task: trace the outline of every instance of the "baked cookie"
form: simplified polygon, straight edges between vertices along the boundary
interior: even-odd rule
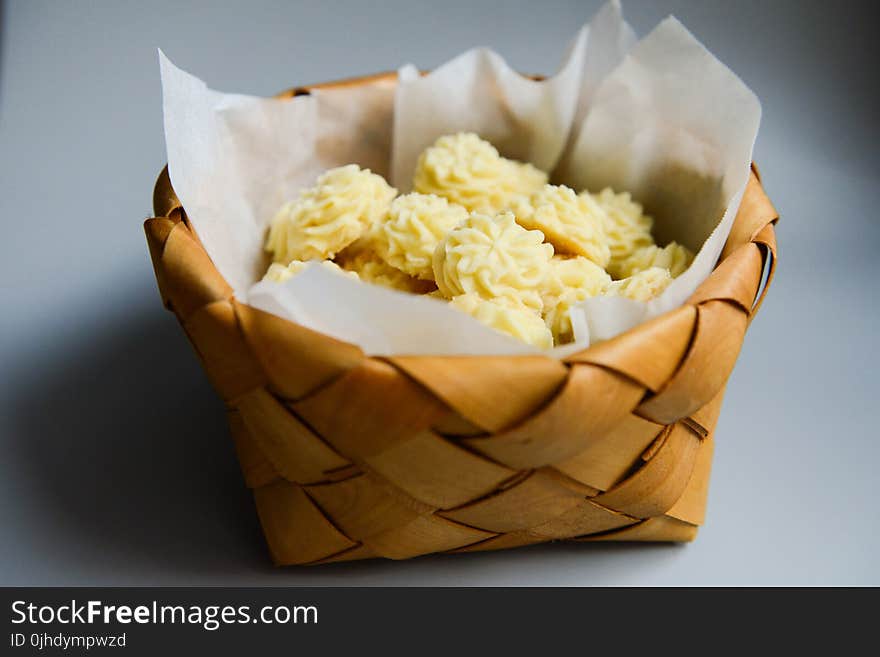
[[[484,299],[474,292],[454,297],[450,302],[451,306],[472,316],[479,321],[489,327],[518,339],[529,344],[544,349],[553,347],[553,338],[551,332],[539,315],[527,308],[499,300],[492,300]]]
[[[409,275],[425,280],[433,280],[432,258],[437,246],[450,230],[467,219],[468,211],[463,207],[450,202],[445,198],[432,194],[411,193],[397,198],[392,202],[387,218],[377,226],[372,236],[375,249],[386,262]]]
[[[413,187],[416,192],[441,196],[471,211],[491,214],[510,209],[517,197],[528,196],[547,182],[547,174],[531,165],[502,157],[493,145],[472,133],[459,133],[441,137],[420,155],[414,175]]]
[[[540,231],[529,231],[518,224],[510,212],[492,216],[472,212],[465,221],[449,232],[436,249],[433,258],[433,272],[438,287],[444,295],[450,298],[472,292],[488,300],[502,298],[539,312],[543,306],[540,291],[549,270],[553,247],[543,242],[544,236]]]
[[[302,191],[297,198],[283,205],[272,221],[265,248],[272,253],[274,262],[285,265],[294,260],[313,260],[332,259],[337,253],[356,240],[385,215],[396,192],[382,177],[351,164],[329,170],[320,176],[315,185]]]
[[[653,245],[654,241],[651,231],[653,224],[653,218],[644,214],[642,205],[634,201],[628,192],[615,193],[612,188],[606,188],[592,197],[604,211],[608,220],[605,226],[606,237],[610,252],[609,268],[614,268],[638,249],[644,247]],[[582,191],[581,195],[589,193]]]
[[[346,271],[341,268],[335,263],[329,260],[317,261],[309,261],[293,260],[287,266],[272,262],[262,280],[277,282],[283,282],[291,278],[302,271],[312,262],[319,262],[320,265],[335,272],[343,274],[356,280],[360,280],[358,274],[352,271]]]
[[[650,267],[621,280],[613,281],[604,293],[609,296],[620,296],[639,301],[648,301],[659,295],[669,286],[673,279],[668,270],[660,267]]]
[[[546,185],[530,196],[527,202],[520,202],[514,209],[517,222],[529,230],[541,230],[557,252],[586,257],[599,266],[604,268],[610,260],[610,252],[604,227],[608,221],[606,214],[598,204],[589,194],[579,195],[566,186]]]
[[[600,267],[588,259],[581,256],[564,256],[556,255],[551,260],[549,273],[542,288],[543,310],[543,317],[554,338],[556,345],[573,341],[573,334],[569,310],[572,305],[587,298],[603,294],[612,281],[610,276]]]
[[[675,278],[682,274],[690,265],[694,258],[694,254],[687,248],[673,241],[664,247],[653,245],[642,247],[620,262],[610,266],[608,270],[615,279],[623,279],[650,268],[657,267],[668,270],[671,276]]]
[[[369,248],[363,247],[354,252],[344,251],[337,259],[342,268],[350,272],[355,272],[362,281],[414,294],[423,294],[431,292],[437,286],[431,281],[424,281],[415,278],[390,265]]]

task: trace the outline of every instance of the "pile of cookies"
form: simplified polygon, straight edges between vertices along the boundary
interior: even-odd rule
[[[547,174],[529,164],[503,158],[491,144],[470,132],[441,137],[420,155],[413,179],[413,193],[399,195],[382,177],[352,164],[328,170],[315,183],[281,208],[272,221],[265,246],[274,259],[264,278],[279,283],[295,275],[314,259],[330,269],[365,282],[444,300],[494,329],[543,349],[573,341],[569,310],[574,303],[599,295],[614,295],[645,301],[661,293],[693,261],[693,253],[674,241],[660,248],[651,235],[653,221],[627,193],[605,189],[595,194],[549,183]]]

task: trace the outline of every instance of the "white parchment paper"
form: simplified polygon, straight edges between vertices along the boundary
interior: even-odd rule
[[[589,299],[571,309],[576,342],[549,352],[560,358],[682,304],[711,272],[729,232],[748,178],[751,154],[760,118],[760,105],[754,94],[672,17],[664,21],[639,43],[622,18],[619,2],[609,3],[576,34],[557,73],[543,81],[528,80],[509,68],[501,56],[485,48],[468,51],[423,77],[412,65],[401,68],[398,85],[386,80],[351,88],[328,88],[285,100],[219,93],[175,66],[160,52],[166,141],[171,182],[209,255],[240,300],[355,345],[372,355],[430,354],[446,355],[535,353],[535,349],[490,329],[440,301],[361,283],[314,265],[284,283],[258,282],[267,265],[262,247],[267,225],[279,206],[329,168],[353,162],[388,177],[401,191],[407,191],[418,154],[439,136],[463,130],[477,132],[506,154],[552,172],[552,180],[596,191],[607,185],[632,192],[655,216],[659,241],[678,240],[698,251],[694,264],[659,297],[647,303],[612,297]]]

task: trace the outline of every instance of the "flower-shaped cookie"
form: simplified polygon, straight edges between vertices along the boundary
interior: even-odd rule
[[[447,233],[467,218],[468,212],[464,207],[451,203],[445,198],[432,194],[412,193],[396,198],[391,204],[387,219],[378,225],[372,237],[374,246],[378,253],[387,263],[408,274],[424,280],[433,280],[432,258],[437,246]]]
[[[553,347],[553,338],[551,332],[538,314],[522,306],[511,304],[502,300],[487,300],[474,293],[455,296],[450,302],[451,306],[469,314],[482,323],[494,329],[534,346],[545,349]]]
[[[518,204],[515,209],[517,221],[526,228],[541,230],[557,252],[583,256],[604,268],[610,260],[610,252],[604,227],[608,221],[606,214],[598,204],[589,194],[579,195],[566,186],[546,185],[530,197],[527,203]]]
[[[619,296],[641,301],[648,301],[662,293],[673,280],[668,270],[660,267],[650,267],[624,279],[612,282],[607,289],[605,294],[609,296]]]
[[[664,247],[653,245],[640,248],[621,262],[609,266],[609,272],[615,279],[623,279],[652,267],[657,267],[667,269],[673,278],[678,277],[689,267],[694,258],[694,254],[687,248],[673,241]]]
[[[517,197],[528,196],[547,182],[547,175],[530,164],[517,162],[502,157],[493,145],[470,132],[441,137],[419,157],[414,176],[413,187],[416,192],[441,196],[472,211],[491,214],[509,209]]]
[[[358,274],[352,271],[346,271],[341,268],[335,263],[329,260],[319,261],[309,261],[293,260],[286,266],[276,263],[271,264],[263,278],[265,280],[276,282],[283,282],[298,274],[303,270],[312,262],[319,262],[321,266],[333,271],[350,277],[355,280],[359,280]]]
[[[272,252],[274,261],[285,265],[293,260],[329,259],[358,238],[386,213],[396,192],[382,177],[352,164],[329,170],[319,177],[315,186],[302,191],[297,198],[283,206],[272,221],[265,249]]]
[[[537,311],[542,310],[541,287],[548,273],[553,250],[552,246],[543,242],[544,235],[539,231],[529,231],[518,225],[510,212],[493,216],[472,212],[465,221],[448,233],[435,250],[433,261],[433,271],[438,287],[444,295],[451,298],[463,294],[474,293],[485,299],[503,298]]]
[[[435,287],[433,282],[417,279],[388,264],[366,245],[360,244],[358,249],[348,249],[339,255],[338,259],[343,269],[356,273],[362,281],[414,294],[421,294],[431,292]]]
[[[552,334],[557,345],[569,342],[573,339],[573,334],[569,311],[572,305],[587,298],[603,294],[612,281],[610,276],[600,267],[591,261],[581,256],[570,257],[557,255],[551,259],[550,270],[543,287],[542,294],[544,305],[543,317]]]
[[[642,205],[632,200],[630,193],[626,192],[616,193],[610,188],[606,188],[597,194],[591,196],[605,212],[608,219],[605,228],[606,236],[611,255],[609,269],[613,267],[634,253],[637,249],[653,245],[654,241],[651,232],[653,221],[652,217],[644,214]]]

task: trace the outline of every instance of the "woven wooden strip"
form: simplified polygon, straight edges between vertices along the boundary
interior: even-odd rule
[[[306,95],[310,94],[312,90],[323,89],[334,89],[366,85],[370,85],[378,83],[389,83],[396,86],[397,74],[394,70],[331,81],[293,87],[284,91],[276,96],[279,98],[290,98],[295,96]],[[422,71],[422,75],[426,74]]]
[[[772,203],[766,194],[759,180],[753,171],[748,182],[736,217],[729,236],[721,255],[722,261],[728,257],[734,250],[747,243],[752,241],[759,232],[778,218],[778,214]]]
[[[301,564],[327,558],[357,545],[334,527],[308,497],[301,487],[286,481],[281,480],[253,490],[258,513],[273,560],[280,565]]]
[[[168,168],[166,164],[160,173],[153,190],[153,205],[154,211],[158,217],[168,216],[173,211],[182,206],[171,184]]]
[[[690,417],[686,418],[682,421],[685,424],[699,435],[705,437],[713,433],[716,424],[719,416],[724,394],[724,387],[716,396],[708,403],[693,413]]]
[[[356,546],[325,558],[310,562],[306,564],[310,566],[336,562],[343,562],[368,559],[380,558],[381,556],[365,545],[356,545]]]
[[[514,531],[504,534],[500,534],[489,539],[449,551],[451,553],[460,553],[490,551],[508,549],[549,542],[550,538],[534,535],[526,531]]]
[[[533,472],[546,475],[563,486],[583,497],[589,498],[597,496],[602,490],[584,483],[560,471],[554,466],[545,466]],[[505,486],[511,485],[506,482]]]
[[[246,427],[238,411],[231,409],[226,412],[241,470],[247,486],[253,488],[263,486],[280,478],[279,474],[260,449],[255,440]]]
[[[754,236],[754,243],[762,245],[768,248],[772,253],[775,256],[777,252],[777,246],[775,230],[773,224],[767,224]]]
[[[506,480],[515,475],[515,471],[475,455],[453,444],[431,431],[424,431],[411,438],[400,442],[364,460],[368,467],[417,499],[430,505],[445,509],[455,507],[492,492]]]
[[[262,452],[279,474],[289,481],[302,484],[313,483],[326,480],[330,472],[348,466],[350,462],[335,452],[265,389],[259,388],[236,399],[236,406],[244,423]]]
[[[665,427],[631,414],[621,420],[614,429],[599,440],[593,442],[579,454],[553,465],[556,469],[584,484],[602,490],[607,490],[620,480],[636,466],[640,457]]]
[[[290,404],[292,409],[342,454],[351,459],[364,458],[377,455],[395,445],[424,431],[447,412],[445,406],[406,376],[387,363],[374,359],[364,359],[360,364],[310,396]]]
[[[681,420],[683,424],[693,431],[699,436],[705,438],[712,434],[718,418],[724,394],[724,386],[714,399],[696,411],[690,416]]]
[[[613,429],[620,421],[634,409],[644,395],[644,388],[631,380],[603,368],[585,364],[572,365],[566,384],[548,405],[514,428],[488,437],[467,439],[463,441],[471,447],[513,468],[535,468],[572,457]]]
[[[689,481],[695,465],[702,440],[681,424],[677,424],[668,431],[661,435],[662,442],[644,466],[608,491],[593,498],[596,503],[638,518],[646,518],[664,514],[679,500]]]
[[[696,323],[696,308],[686,305],[664,314],[611,339],[599,343],[585,350],[569,356],[566,361],[570,363],[591,363],[603,366],[623,374],[652,391],[659,391],[679,367],[691,342]]]
[[[547,522],[580,504],[584,496],[564,486],[555,478],[544,472],[535,472],[519,483],[485,498],[450,511],[442,512],[443,516],[462,523],[489,531],[502,533],[524,530]]]
[[[564,382],[568,373],[564,365],[545,356],[520,356],[516,357],[395,357],[388,360],[402,369],[429,389],[463,417],[488,431],[500,431],[528,417],[545,403]]]
[[[466,526],[435,515],[418,516],[404,526],[381,533],[364,540],[364,544],[381,556],[392,559],[404,559],[431,553],[451,550],[469,545],[491,538],[494,534]]]
[[[689,542],[695,538],[698,530],[698,526],[665,516],[657,516],[619,530],[601,534],[584,536],[572,539],[578,541],[627,541],[650,542]]]
[[[713,398],[725,383],[736,361],[746,329],[748,317],[742,310],[725,301],[709,301],[698,306],[697,326],[692,344],[679,369],[659,393],[643,402],[638,409],[639,414],[660,424],[671,424],[690,415]]]
[[[687,302],[694,305],[711,300],[724,300],[738,305],[746,314],[750,314],[758,292],[763,272],[763,258],[760,247],[752,241],[736,249],[726,260],[720,263],[710,276]]]
[[[619,525],[608,529],[602,529],[608,525],[603,522],[585,526],[581,525],[577,529],[587,528],[591,530],[575,536],[568,536],[564,540],[577,542],[586,541],[657,541],[688,542],[695,538],[699,526],[668,516],[659,516],[640,521],[618,515],[615,519]],[[469,552],[507,549],[545,542],[552,539],[526,530],[521,530],[499,535],[491,539],[455,550],[452,552]],[[603,520],[606,516],[599,515]]]
[[[445,414],[433,425],[432,429],[439,434],[451,437],[473,437],[486,434],[485,430],[470,422],[461,416],[454,410],[451,410]]]
[[[172,219],[163,216],[146,220],[144,224],[146,239],[158,288],[163,305],[169,309],[173,309],[169,294],[169,284],[166,279],[162,258],[165,245],[170,233],[179,222],[179,218]]]
[[[643,462],[648,462],[653,458],[666,443],[668,437],[674,426],[675,425],[667,425],[641,455],[639,459]],[[638,468],[642,467],[643,463],[637,463]],[[628,474],[632,475],[633,471]]]
[[[578,505],[551,520],[533,527],[528,530],[530,534],[548,539],[565,539],[607,531],[636,523],[639,519],[615,511],[589,500],[582,500]]]
[[[161,278],[164,283],[163,296],[183,322],[195,311],[212,302],[231,298],[232,290],[216,269],[205,251],[193,238],[183,222],[179,221],[165,235],[166,225],[149,224],[157,227],[158,231],[154,234],[148,226],[148,235],[157,240],[166,237],[161,245],[161,254],[158,262],[154,261],[154,268],[161,270]]]
[[[704,522],[712,460],[714,449],[714,431],[721,407],[724,395],[723,388],[711,402],[696,412],[692,418],[693,422],[684,425],[691,429],[694,423],[698,425],[707,433],[697,433],[705,436],[700,447],[689,482],[678,501],[667,511],[665,515],[693,524],[700,525]]]
[[[376,535],[408,525],[419,516],[432,513],[434,509],[402,495],[391,485],[368,474],[363,474],[340,482],[310,486],[306,488],[308,493],[318,504],[327,516],[333,518],[335,525],[353,540],[361,541]]]
[[[705,519],[706,505],[714,446],[714,440],[711,435],[703,440],[697,452],[692,472],[688,482],[676,503],[666,511],[665,515],[696,525],[702,525]]]
[[[760,292],[756,300],[752,309],[752,319],[761,306],[769,289],[774,277],[777,259],[777,250],[775,230],[772,224],[768,224],[755,236],[755,243],[760,245],[767,250],[766,257],[769,264],[766,280],[763,288]]]
[[[193,311],[183,323],[184,328],[198,351],[210,380],[223,399],[228,401],[258,388],[265,383],[265,376],[245,343],[230,302],[224,300],[209,303]]]
[[[265,373],[272,389],[279,395],[288,399],[298,399],[323,386],[361,363],[365,359],[362,351],[356,347],[310,330],[271,314],[263,312],[235,301],[234,308],[247,342]]]

